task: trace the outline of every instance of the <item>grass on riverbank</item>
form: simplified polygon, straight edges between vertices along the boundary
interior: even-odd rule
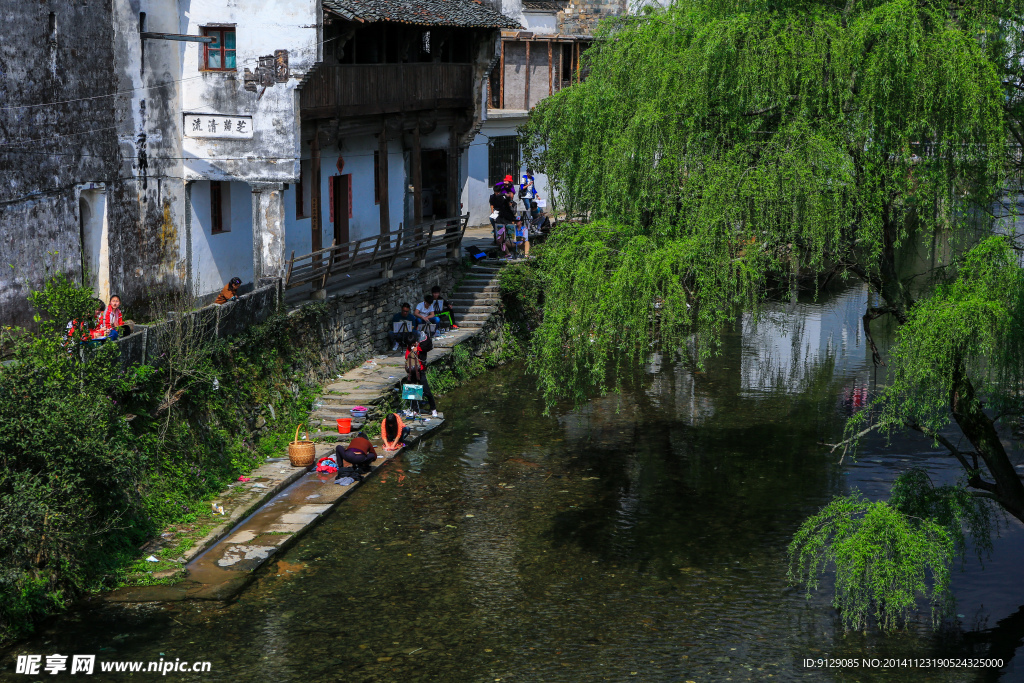
[[[185,333],[173,339],[157,365],[122,368],[116,344],[71,354],[61,345],[65,320],[88,319],[81,308],[91,300],[91,293],[58,277],[32,300],[41,317],[36,334],[7,334],[2,341],[14,362],[0,367],[0,523],[6,532],[0,537],[0,643],[30,633],[36,620],[61,609],[84,593],[112,588],[122,584],[159,581],[152,574],[179,566],[171,561],[220,520],[210,514],[209,500],[237,478],[283,450],[297,423],[305,420],[320,383],[317,371],[324,361],[310,345],[320,312],[314,305],[293,316],[278,315],[230,340],[197,342]],[[167,547],[153,553],[160,562],[147,562],[139,547],[170,526],[177,532]]]

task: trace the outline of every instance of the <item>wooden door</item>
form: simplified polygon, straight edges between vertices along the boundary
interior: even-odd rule
[[[331,193],[331,220],[333,224],[335,244],[340,245],[350,241],[349,225],[352,214],[351,179],[351,173],[342,175],[332,176]],[[342,258],[348,256],[343,253]]]

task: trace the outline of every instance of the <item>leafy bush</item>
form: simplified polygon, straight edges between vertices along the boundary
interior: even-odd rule
[[[499,289],[507,320],[525,326],[528,330],[536,329],[542,321],[544,302],[544,283],[542,279],[541,262],[545,252],[543,244],[534,250],[534,258],[508,264],[499,272]]]
[[[193,520],[199,503],[282,448],[287,433],[307,415],[319,379],[311,369],[321,362],[306,342],[320,312],[313,308],[297,316],[280,315],[228,341],[198,343],[187,334],[174,335],[159,365],[123,368],[117,346],[109,343],[94,349],[63,347],[66,321],[91,315],[92,293],[58,276],[30,298],[39,315],[39,332],[33,335],[7,335],[12,362],[0,367],[0,533],[0,642],[27,634],[36,620],[85,592],[114,586],[136,557],[138,545],[169,523]]]

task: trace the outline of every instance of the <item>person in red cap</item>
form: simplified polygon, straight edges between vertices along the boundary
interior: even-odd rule
[[[502,185],[503,186],[502,193],[508,195],[510,199],[514,199],[515,193],[514,179],[512,175],[505,175]]]

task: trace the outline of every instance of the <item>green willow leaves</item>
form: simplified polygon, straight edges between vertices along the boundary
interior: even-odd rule
[[[909,293],[883,276],[894,267],[890,255],[912,232],[965,227],[971,216],[964,205],[989,206],[1007,165],[1005,98],[999,59],[1011,48],[1001,35],[1000,5],[959,6],[954,15],[947,5],[897,0],[835,4],[688,2],[604,23],[594,47],[586,53],[587,80],[541,102],[522,131],[529,161],[547,173],[569,216],[589,223],[561,226],[542,262],[550,294],[538,340],[541,381],[549,398],[580,395],[603,384],[610,367],[642,360],[653,341],[674,348],[695,332],[699,356],[714,352],[717,335],[738,305],[754,311],[773,286],[789,287],[791,273],[840,267],[883,282],[902,314],[910,305]]]

